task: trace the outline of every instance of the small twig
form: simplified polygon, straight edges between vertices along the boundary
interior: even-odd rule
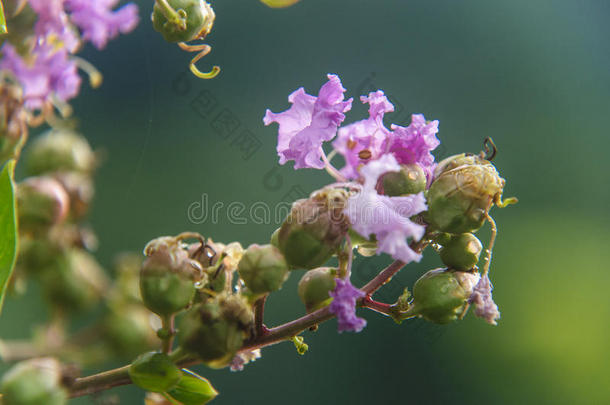
[[[265,295],[258,299],[255,303],[255,320],[254,331],[255,337],[259,337],[264,335],[268,333],[268,328],[264,324],[264,312],[266,300],[269,295]]]

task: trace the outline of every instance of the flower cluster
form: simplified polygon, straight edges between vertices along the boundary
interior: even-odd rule
[[[77,68],[84,68],[90,76],[92,85],[98,85],[102,79],[99,73],[89,64],[73,56],[86,42],[90,42],[98,49],[104,48],[109,40],[121,33],[126,33],[134,29],[138,22],[137,8],[136,4],[127,4],[117,10],[113,10],[119,0],[27,0],[28,12],[33,11],[37,16],[34,26],[30,27],[31,35],[28,39],[28,49],[21,50],[23,43],[15,44],[6,42],[2,48],[2,57],[0,68],[10,73],[23,87],[25,106],[32,110],[38,110],[50,104],[61,105],[77,95],[80,88],[81,81]]]

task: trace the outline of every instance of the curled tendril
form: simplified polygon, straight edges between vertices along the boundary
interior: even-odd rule
[[[480,156],[485,159],[489,161],[490,161],[496,156],[497,152],[497,148],[492,138],[490,137],[486,137],[483,142],[483,145],[484,151],[481,151]]]
[[[177,45],[183,50],[189,52],[199,52],[191,61],[189,65],[190,70],[196,77],[204,79],[211,79],[215,77],[219,74],[220,70],[220,66],[214,66],[210,72],[204,73],[199,70],[196,65],[197,62],[211,51],[211,46],[204,44],[194,45],[190,45],[184,42],[181,42]]]

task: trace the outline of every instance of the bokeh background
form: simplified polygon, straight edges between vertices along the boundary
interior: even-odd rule
[[[462,322],[442,327],[416,320],[399,325],[373,312],[362,312],[369,324],[361,334],[337,334],[334,320],[304,335],[311,350],[300,357],[289,342],[263,350],[263,358],[238,373],[197,367],[221,393],[214,404],[364,404],[371,403],[516,404],[610,404],[610,319],[609,178],[608,161],[610,117],[610,3],[606,0],[514,0],[510,1],[456,0],[305,0],[285,10],[270,10],[255,0],[219,0],[213,3],[218,18],[208,41],[214,49],[201,63],[202,69],[217,63],[223,69],[218,79],[198,80],[185,73],[190,56],[162,40],[149,23],[152,0],[139,0],[141,21],[137,31],[112,43],[102,52],[87,48],[82,55],[103,71],[106,80],[100,90],[85,88],[74,104],[82,132],[107,157],[97,176],[97,195],[90,221],[100,238],[99,259],[109,267],[116,252],[141,249],[152,238],[191,229],[221,241],[266,242],[278,223],[231,222],[226,207],[232,202],[278,204],[325,185],[330,179],[324,172],[277,166],[275,129],[262,126],[265,108],[280,112],[288,107],[287,94],[301,86],[315,94],[329,72],[339,74],[350,98],[381,87],[398,106],[387,122],[406,124],[412,112],[440,121],[438,157],[466,151],[479,152],[483,138],[491,135],[500,149],[494,162],[507,180],[505,195],[520,197],[519,205],[492,211],[500,229],[491,275],[503,319],[493,328],[471,314]],[[0,324],[3,338],[23,337],[47,314],[34,289],[22,300],[8,300]],[[273,325],[295,318],[303,312],[295,292],[299,275],[294,274],[281,292],[269,300],[266,322]],[[440,265],[432,249],[423,262],[407,266],[378,296],[389,301],[427,270]],[[189,208],[206,194],[209,204],[224,203],[218,219],[188,216]],[[354,283],[363,284],[372,272],[390,262],[386,256],[355,264]],[[109,391],[125,404],[142,404],[143,393],[132,386]],[[356,103],[346,122],[362,119],[366,110]],[[252,152],[240,137],[246,130],[260,147]],[[216,116],[223,111],[231,123],[220,126]],[[101,399],[83,398],[73,404],[101,403]]]

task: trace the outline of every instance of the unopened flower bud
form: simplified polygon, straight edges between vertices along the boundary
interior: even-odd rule
[[[250,291],[255,294],[264,294],[279,290],[288,277],[289,273],[288,264],[279,250],[275,247],[271,245],[262,245],[253,244],[246,250],[239,263],[238,268],[238,273]]]
[[[10,369],[3,377],[0,391],[2,392],[1,403],[5,405],[62,405],[67,403],[68,394],[66,389],[61,385],[62,375],[62,368],[60,363],[56,359],[50,358],[36,358],[19,363]]]
[[[452,269],[465,271],[473,268],[478,262],[482,249],[482,244],[478,238],[471,233],[465,233],[463,234],[452,235],[449,241],[443,245],[440,251],[440,258],[446,266]]]
[[[86,139],[80,135],[66,130],[51,130],[33,140],[26,158],[26,170],[29,175],[37,175],[58,172],[72,171],[82,173],[91,173],[96,165],[96,156]]]
[[[413,288],[413,298],[409,312],[422,317],[427,320],[435,323],[444,324],[457,320],[463,313],[475,286],[480,279],[480,275],[476,273],[463,272],[444,269],[436,269],[429,271],[416,281]]]
[[[426,219],[431,226],[436,230],[452,233],[463,233],[477,230],[483,225],[487,213],[495,201],[500,198],[505,182],[499,175],[494,165],[481,157],[461,154],[448,158],[441,162],[435,173],[436,177],[429,189],[427,198],[428,208]]]
[[[46,229],[65,220],[69,209],[69,197],[65,190],[59,182],[52,178],[48,177],[30,177],[20,183],[17,188],[17,202],[20,230],[27,231],[38,231],[42,229]]]
[[[105,316],[103,323],[103,336],[113,352],[122,357],[126,357],[131,358],[144,350],[153,348],[154,344],[158,344],[159,340],[154,332],[150,322],[151,313],[141,306],[127,304],[113,309]]]
[[[347,198],[346,194],[342,191],[330,189],[325,189],[315,193],[308,199],[299,200],[294,203],[290,213],[280,229],[279,238],[279,247],[289,265],[294,268],[312,269],[325,263],[332,255],[336,253],[348,230],[349,223],[343,212]]]
[[[199,263],[191,259],[179,240],[173,237],[162,237],[149,242],[144,251],[147,258],[143,263],[140,275],[140,290],[143,302],[148,309],[161,316],[168,316],[184,309],[191,303],[196,289],[195,284],[201,276],[201,267]]]
[[[89,253],[81,249],[74,248],[61,252],[55,259],[54,263],[41,274],[43,293],[49,304],[68,312],[81,311],[91,307],[100,300],[107,288],[108,282],[105,272],[93,256]]]
[[[336,268],[327,267],[323,267],[307,271],[298,284],[298,295],[305,306],[308,313],[321,308],[327,305],[333,300],[328,293],[334,290],[336,286],[335,280],[337,272]]]
[[[382,194],[389,196],[402,196],[412,194],[416,194],[425,190],[427,182],[426,174],[419,164],[410,164],[408,165],[401,165],[401,170],[397,172],[389,172],[384,174],[381,179]]]
[[[252,325],[254,317],[251,309],[244,297],[237,295],[220,294],[214,299],[202,304],[195,306],[188,311],[184,318],[178,333],[179,340],[185,349],[198,355],[205,364],[213,368],[221,368],[229,365],[237,352],[241,347]]]
[[[131,381],[140,388],[153,392],[165,392],[175,387],[182,377],[182,372],[172,361],[167,354],[156,352],[149,352],[139,356],[131,365],[128,371]]]
[[[152,17],[153,26],[156,31],[160,32],[166,41],[171,42],[186,42],[205,37],[211,31],[215,17],[215,13],[209,4],[203,0],[168,0],[167,2],[176,12],[181,21],[170,21],[166,16],[165,11],[159,3],[155,3],[153,10]]]

